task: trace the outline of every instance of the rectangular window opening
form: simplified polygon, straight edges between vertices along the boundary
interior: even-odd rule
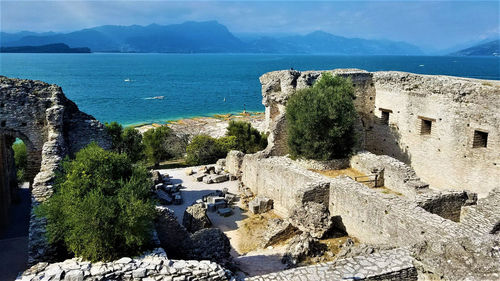
[[[380,108],[381,113],[380,122],[380,123],[384,125],[388,125],[389,123],[390,113],[392,113],[392,110],[384,109]]]
[[[423,119],[421,121],[421,135],[427,135],[431,134],[432,125],[432,121]]]
[[[487,145],[488,133],[486,132],[475,130],[474,133],[473,144],[473,148],[487,147]]]

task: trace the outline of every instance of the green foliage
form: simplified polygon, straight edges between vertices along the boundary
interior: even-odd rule
[[[22,182],[26,181],[25,174],[25,172],[27,168],[27,150],[26,146],[24,142],[15,142],[12,147],[14,151],[15,167],[16,165],[17,175],[17,179],[18,183],[22,183]]]
[[[345,157],[350,154],[356,141],[354,127],[357,116],[353,101],[354,97],[354,90],[350,80],[337,76],[333,77],[330,73],[323,73],[322,77],[310,88],[300,90],[290,97],[286,109],[286,116],[288,127],[288,145],[289,151],[292,157],[302,157],[310,159],[327,160]]]
[[[234,143],[234,139],[230,137],[228,138],[222,138],[218,140],[207,135],[197,135],[192,139],[191,143],[187,146],[186,151],[186,163],[190,165],[199,165],[210,164],[214,163],[219,159],[225,157],[227,153],[231,147],[229,146]]]
[[[143,136],[143,142],[145,146],[145,154],[148,160],[153,163],[157,166],[161,161],[167,160],[173,158],[175,155],[169,147],[169,142],[173,137],[174,133],[168,126],[162,126],[157,128],[146,131]]]
[[[150,177],[145,167],[138,165],[133,165],[126,155],[104,150],[94,143],[77,152],[74,160],[64,159],[62,166],[62,172],[56,176],[53,195],[36,209],[36,214],[47,217],[47,233],[50,244],[62,245],[70,252],[87,260],[94,261],[102,260],[107,261],[120,257],[138,254],[148,246],[151,240],[155,210],[154,205],[149,196],[151,181]]]
[[[233,136],[237,139],[235,141],[236,145],[234,149],[241,151],[245,153],[254,153],[261,150],[265,149],[267,145],[267,136],[261,133],[256,129],[252,127],[250,123],[241,121],[230,121],[227,131],[226,136]]]
[[[110,136],[112,141],[112,149],[116,152],[121,153],[122,141],[122,137],[123,129],[122,125],[121,125],[115,121],[110,123],[105,123],[105,127],[107,131],[107,132]]]
[[[130,160],[134,163],[139,161],[144,158],[144,146],[142,142],[142,136],[139,131],[131,127],[127,127],[123,132],[121,138],[121,152],[127,154]]]

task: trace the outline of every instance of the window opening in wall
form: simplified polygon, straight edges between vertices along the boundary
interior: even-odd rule
[[[418,118],[421,120],[420,130],[420,134],[423,135],[430,135],[432,130],[432,125],[435,120],[436,119],[427,118],[419,116]]]
[[[380,108],[381,114],[380,123],[386,125],[390,124],[389,123],[390,113],[392,113],[392,110],[384,109]]]
[[[486,132],[475,130],[474,133],[473,144],[473,148],[487,147],[487,145],[488,133]]]

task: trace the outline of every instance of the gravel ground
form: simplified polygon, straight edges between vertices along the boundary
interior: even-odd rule
[[[250,276],[265,274],[284,270],[285,265],[281,263],[281,258],[284,252],[284,246],[256,250],[243,255],[238,251],[238,247],[240,239],[248,239],[248,237],[240,237],[238,229],[240,222],[252,214],[242,208],[240,201],[233,209],[234,214],[228,217],[223,217],[214,212],[208,212],[208,215],[213,224],[213,227],[218,227],[229,237],[232,248],[231,254],[241,270]],[[195,181],[191,176],[187,176],[185,172],[187,168],[178,168],[176,169],[168,169],[158,170],[163,174],[169,174],[173,183],[180,183],[187,188],[181,190],[183,201],[183,205],[170,205],[169,208],[173,210],[179,222],[182,224],[182,218],[186,208],[198,199],[216,190],[221,190],[228,187],[229,193],[238,194],[238,181],[228,181],[221,183],[206,184],[202,182]],[[196,167],[190,167],[193,171],[197,171],[201,166]]]

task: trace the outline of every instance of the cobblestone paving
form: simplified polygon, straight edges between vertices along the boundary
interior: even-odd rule
[[[248,278],[245,280],[252,281],[264,281],[271,280],[296,281],[345,280],[417,280],[417,272],[413,265],[413,259],[409,254],[408,249],[399,248],[397,249],[389,250],[374,254],[365,256],[361,256],[315,265],[296,268],[280,272]]]

